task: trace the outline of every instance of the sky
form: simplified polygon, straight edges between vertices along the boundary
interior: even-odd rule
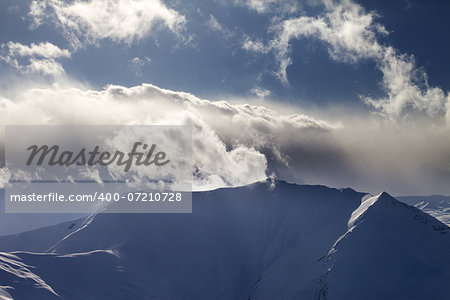
[[[44,0],[40,1],[4,0],[0,4],[0,125],[15,124],[188,124],[193,126],[193,152],[194,188],[199,190],[247,184],[271,176],[291,182],[353,188],[373,193],[385,190],[396,195],[450,194],[450,96],[450,65],[449,2],[443,1],[331,1],[219,0],[215,1],[143,0]],[[9,170],[2,168],[0,175],[7,179]]]

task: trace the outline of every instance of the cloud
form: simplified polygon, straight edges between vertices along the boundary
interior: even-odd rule
[[[450,151],[450,128],[424,120],[406,120],[396,124],[376,116],[341,115],[342,123],[328,122],[299,113],[283,114],[262,105],[234,104],[223,101],[211,102],[188,93],[165,90],[150,84],[129,87],[110,85],[101,90],[95,90],[70,86],[64,88],[61,84],[38,88],[19,88],[13,96],[0,96],[0,126],[7,124],[159,124],[190,125],[192,129],[194,189],[203,190],[226,186],[239,186],[263,179],[273,173],[280,179],[298,183],[321,184],[338,187],[350,187],[374,193],[384,190],[397,194],[427,194],[434,193],[449,194],[450,166],[448,159]],[[0,132],[1,143],[5,140]]]
[[[1,45],[0,60],[2,60],[9,64],[11,67],[25,73],[38,73],[55,76],[63,74],[64,70],[61,64],[57,59],[70,57],[71,53],[66,49],[61,49],[57,46],[48,42],[42,42],[38,44],[31,43],[29,46],[18,43],[10,42]]]
[[[233,36],[233,32],[226,28],[221,24],[218,21],[211,13],[210,17],[206,23],[208,27],[215,31],[220,33],[227,39]]]
[[[268,158],[281,164],[287,164],[289,159],[282,152],[277,141],[277,136],[284,131],[310,130],[315,131],[326,131],[331,125],[322,121],[318,121],[303,115],[278,115],[275,111],[262,107],[246,105],[232,105],[226,102],[212,102],[200,99],[188,93],[165,90],[149,84],[128,88],[121,86],[111,85],[100,91],[80,89],[72,87],[64,89],[53,86],[39,89],[31,89],[18,93],[15,99],[0,98],[1,127],[7,124],[164,124],[191,125],[193,134],[193,172],[197,189],[203,189],[224,186],[237,186],[265,179],[268,168]]]
[[[5,185],[8,181],[10,177],[10,173],[8,169],[4,168],[0,168],[0,189],[3,189]]]
[[[382,84],[388,96],[380,99],[376,99],[369,97],[363,97],[364,101],[376,108],[385,115],[396,120],[400,118],[416,118],[425,115],[439,121],[445,120],[450,124],[450,94],[437,87],[428,86],[427,75],[423,70],[419,69],[415,66],[414,58],[410,56],[398,54],[392,47],[387,47],[383,49],[382,58],[378,60],[378,66],[383,74],[383,79]]]
[[[47,42],[42,42],[38,44],[31,43],[30,47],[19,43],[9,42],[6,45],[8,49],[9,55],[14,56],[39,56],[45,58],[54,58],[52,59],[63,57],[70,57],[70,52],[66,49],[61,49],[57,46],[51,43]]]
[[[271,94],[270,90],[265,89],[258,86],[254,86],[249,92],[261,98],[263,98],[269,96]]]
[[[242,43],[242,47],[244,50],[256,52],[261,53],[267,53],[272,50],[270,46],[263,45],[265,44],[260,40],[258,39],[252,39],[248,36],[245,36],[243,41]]]
[[[244,5],[250,9],[262,14],[278,12],[287,13],[294,13],[299,9],[299,5],[298,1],[292,0],[285,0],[281,1],[277,0],[239,0],[235,3],[242,5]]]
[[[379,35],[386,36],[388,33],[384,26],[376,22],[378,15],[374,12],[366,12],[363,7],[349,0],[335,1],[323,0],[325,12],[316,17],[306,16],[276,20],[270,30],[274,34],[274,38],[266,45],[258,40],[252,40],[246,37],[242,49],[262,53],[273,52],[278,63],[279,67],[276,75],[283,83],[288,84],[287,68],[293,63],[290,53],[290,44],[293,39],[312,38],[325,42],[331,59],[342,62],[351,63],[357,63],[363,60],[373,60],[383,75],[382,86],[387,96],[380,99],[362,96],[363,101],[376,108],[379,112],[392,119],[396,120],[410,116],[425,115],[431,118],[450,121],[449,103],[450,99],[449,94],[438,87],[430,87],[427,82],[427,74],[422,70],[416,67],[414,57],[400,53],[392,47],[379,42]]]
[[[277,58],[280,64],[278,75],[282,81],[287,82],[286,68],[292,63],[289,57],[289,47],[291,39],[297,39],[303,37],[312,37],[329,43],[329,54],[333,59],[348,62],[356,62],[361,59],[366,58],[374,58],[378,57],[382,49],[376,39],[376,33],[386,33],[385,29],[381,26],[374,26],[373,21],[376,15],[373,12],[365,14],[360,6],[355,4],[351,4],[344,0],[343,4],[334,5],[330,4],[327,8],[329,11],[323,15],[315,18],[306,16],[284,20],[282,23],[274,25],[277,36],[271,43],[271,48],[275,49]]]
[[[134,72],[136,76],[141,76],[142,74],[142,68],[151,62],[151,59],[147,56],[143,58],[136,57],[132,59],[129,61],[130,67]]]
[[[92,0],[86,1],[76,0],[69,3],[59,0],[52,0],[36,1],[31,2],[29,15],[32,19],[33,23],[32,27],[35,28],[48,21],[55,23],[63,32],[74,48],[80,47],[84,44],[96,44],[103,39],[107,39],[128,44],[138,41],[146,37],[159,28],[163,27],[168,29],[182,39],[182,34],[186,21],[185,17],[173,9],[167,7],[164,3],[159,0],[113,0],[109,1],[97,0]]]

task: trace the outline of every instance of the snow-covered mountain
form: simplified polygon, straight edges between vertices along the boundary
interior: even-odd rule
[[[408,204],[416,207],[431,215],[445,224],[450,226],[450,196],[431,195],[433,196],[399,196],[395,198]]]
[[[0,297],[18,299],[450,299],[450,228],[416,208],[402,203],[385,193],[375,196],[366,195],[350,189],[333,189],[322,186],[303,186],[279,182],[263,182],[244,187],[193,193],[193,214],[99,214],[75,221],[20,234],[0,237]]]

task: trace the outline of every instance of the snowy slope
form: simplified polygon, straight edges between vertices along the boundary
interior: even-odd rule
[[[437,220],[416,208],[405,204],[385,193],[372,197],[366,197],[349,221],[349,229],[334,245],[325,261],[325,265],[329,268],[323,279],[322,286],[322,292],[326,295],[326,299],[450,299],[450,228]]]
[[[405,203],[416,207],[431,215],[445,224],[450,226],[450,197],[448,196],[432,195],[434,196],[400,196],[395,198]]]
[[[300,186],[278,181],[274,189],[267,183],[259,183],[245,187],[204,192],[193,194],[193,214],[100,214],[81,220],[0,239],[0,251],[21,251],[2,255],[14,255],[14,260],[26,264],[29,271],[52,289],[33,288],[35,281],[7,272],[8,266],[0,269],[0,286],[11,286],[2,290],[17,299],[316,299],[322,295],[334,299],[353,299],[344,296],[346,287],[339,284],[342,276],[348,288],[358,292],[357,284],[364,281],[362,275],[370,267],[375,274],[393,274],[404,277],[403,284],[416,283],[420,278],[422,285],[413,288],[445,297],[450,296],[448,290],[434,283],[434,279],[449,281],[450,235],[446,226],[416,209],[402,204],[382,204],[387,196],[369,198],[350,189],[339,190],[320,186]],[[366,292],[376,294],[382,291],[403,290],[388,284],[384,287],[376,282],[363,285]],[[386,258],[386,264],[371,264],[371,257]],[[364,253],[365,260],[358,261],[358,253]],[[410,267],[419,272],[412,277]],[[428,277],[434,269],[436,277]],[[408,266],[401,268],[395,264],[398,259],[400,266]],[[25,251],[47,252],[38,254]],[[355,238],[354,233],[364,236]]]

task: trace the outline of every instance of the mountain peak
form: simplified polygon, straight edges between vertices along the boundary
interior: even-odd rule
[[[432,226],[434,230],[441,231],[445,233],[449,231],[449,227],[438,220],[415,207],[406,204],[398,200],[386,192],[384,191],[375,196],[368,194],[361,199],[361,203],[359,207],[353,211],[348,223],[348,228],[350,230],[359,223],[368,218],[370,219],[379,221],[385,219],[390,221],[404,218],[402,217],[412,218],[420,223],[428,224]]]

